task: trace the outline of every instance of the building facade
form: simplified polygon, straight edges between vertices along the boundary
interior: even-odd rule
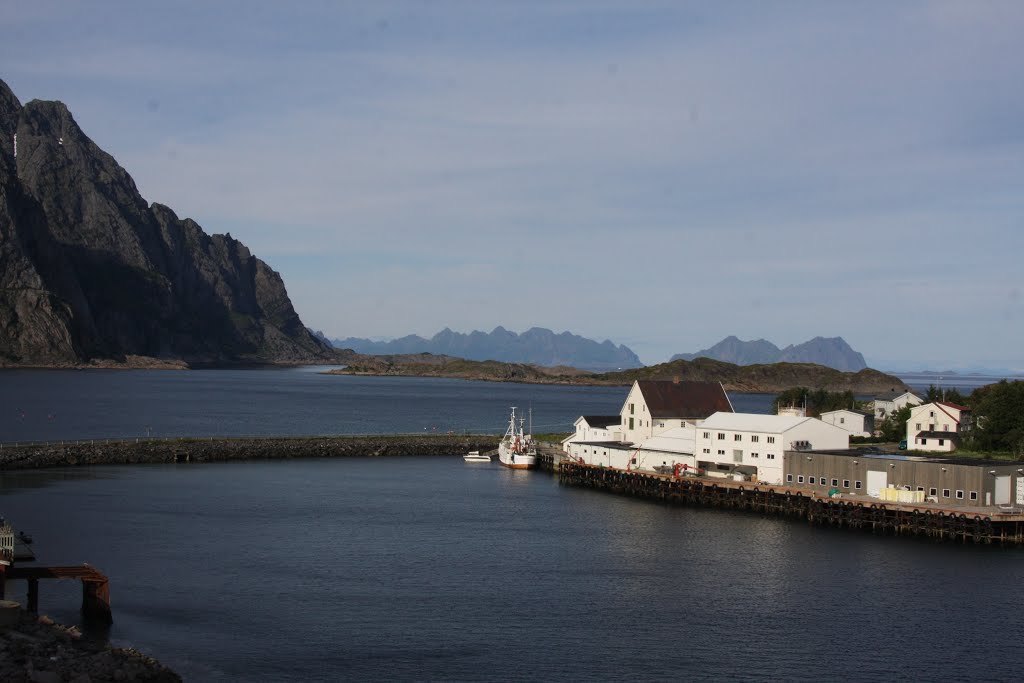
[[[907,423],[906,440],[908,450],[940,452],[951,452],[957,447],[963,434],[971,429],[971,409],[957,404],[942,402],[934,402],[913,407]]]
[[[923,404],[923,399],[908,391],[893,391],[889,392],[876,396],[873,402],[873,411],[874,415],[877,420],[884,420],[890,415],[908,405],[912,406]]]
[[[853,436],[871,437],[874,432],[874,415],[861,411],[843,409],[821,413],[820,418],[824,423],[832,425],[849,432]]]

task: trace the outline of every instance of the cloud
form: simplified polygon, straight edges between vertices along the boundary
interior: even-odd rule
[[[922,329],[950,339],[935,343],[951,357],[964,352],[947,330],[952,323],[1019,334],[1022,323],[1000,296],[1022,245],[1020,180],[1024,175],[1024,92],[1017,86],[1024,15],[1015,3],[907,3],[896,6],[778,5],[680,6],[676,3],[573,3],[308,5],[284,12],[275,5],[184,5],[151,12],[124,4],[96,19],[80,8],[19,19],[20,42],[0,49],[16,90],[29,81],[50,93],[65,88],[82,126],[130,170],[147,199],[169,204],[213,232],[229,230],[283,273],[297,307],[311,325],[341,334],[366,335],[540,325],[613,340],[637,339],[643,359],[652,362],[738,333],[786,344],[840,333],[870,357],[898,345],[912,358]],[[914,307],[927,290],[954,304]],[[864,332],[865,320],[895,331],[882,340]],[[1020,353],[997,338],[992,354]]]

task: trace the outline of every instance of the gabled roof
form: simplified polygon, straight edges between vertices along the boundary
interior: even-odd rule
[[[617,414],[616,415],[606,416],[585,415],[580,417],[583,421],[584,419],[590,427],[600,429],[606,429],[610,426],[620,425],[622,420],[621,415]]]
[[[723,387],[719,382],[676,381],[662,380],[637,380],[637,384],[647,405],[648,411],[653,418],[688,418],[703,419],[717,412],[733,413],[733,407]]]
[[[892,391],[882,393],[875,396],[875,400],[886,401],[891,402],[904,395],[909,394],[921,400],[918,396],[911,391],[902,390],[890,390]]]
[[[718,429],[734,431],[744,431],[768,433],[783,433],[803,423],[815,418],[745,413],[716,413],[700,423],[700,428],[710,430]],[[831,425],[827,425],[826,429],[840,429]]]
[[[838,413],[846,413],[853,414],[865,417],[873,417],[873,413],[868,412],[860,410],[850,409],[837,409],[839,410],[828,411],[820,414],[822,417],[826,415]]]
[[[971,409],[968,407],[960,405],[955,403],[942,401],[943,402],[936,402],[936,404],[942,406],[949,407],[962,412],[971,412]]]

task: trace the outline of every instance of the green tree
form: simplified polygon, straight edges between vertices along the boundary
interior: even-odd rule
[[[1017,456],[1024,456],[1024,381],[1003,381],[977,389],[970,395],[973,406],[974,425],[971,434],[973,447],[979,450],[1009,452]]]
[[[931,384],[926,393],[926,398],[925,402],[944,402],[964,405],[966,399],[963,396],[956,388],[950,388],[948,389]]]
[[[911,407],[907,405],[888,415],[884,422],[881,425],[880,430],[883,437],[888,441],[893,441],[897,442],[907,437],[906,426],[911,414]]]

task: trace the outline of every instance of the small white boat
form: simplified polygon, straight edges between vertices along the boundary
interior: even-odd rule
[[[469,451],[463,458],[465,462],[474,463],[491,462],[491,457],[488,455],[483,455],[478,451]]]

